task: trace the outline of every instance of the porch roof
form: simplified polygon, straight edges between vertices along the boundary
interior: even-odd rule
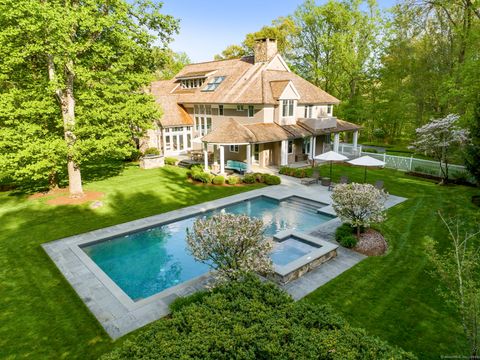
[[[220,123],[220,125],[214,129],[209,133],[202,138],[203,142],[219,144],[245,144],[255,142],[256,138],[254,134],[249,129],[242,125],[232,118],[230,118]]]
[[[312,131],[308,130],[305,128],[301,126],[294,124],[292,125],[283,125],[282,128],[292,134],[291,138],[301,138],[305,137],[312,136]]]
[[[342,132],[347,131],[353,131],[361,129],[362,127],[356,124],[348,122],[344,120],[337,119],[336,122],[336,126],[331,128],[322,129],[318,129],[316,130],[311,128],[305,123],[298,123],[304,128],[314,135],[326,135],[326,134]]]
[[[293,138],[292,134],[283,129],[283,128],[275,123],[259,123],[255,124],[243,125],[254,134],[255,138],[254,142],[261,143],[280,141],[289,139]]]

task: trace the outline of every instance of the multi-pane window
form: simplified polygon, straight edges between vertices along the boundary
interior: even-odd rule
[[[293,116],[294,106],[294,100],[282,100],[282,116],[285,117],[289,117]]]
[[[288,154],[293,154],[293,140],[289,140],[288,143]]]
[[[237,105],[236,107],[236,111],[244,111],[244,109],[243,105]]]
[[[224,114],[224,105],[219,105],[218,115],[219,114],[221,116],[225,115]]]
[[[313,105],[305,105],[305,109],[304,118],[312,118],[313,116]]]
[[[239,151],[239,145],[230,145],[229,147],[229,151],[231,152],[238,153]]]
[[[327,104],[327,114],[331,116],[333,111],[333,105],[329,104],[328,106]]]
[[[254,107],[253,105],[249,105],[248,108],[248,117],[253,117],[254,115]]]
[[[204,79],[202,78],[198,78],[194,79],[185,79],[181,80],[181,87],[185,89],[197,88],[202,86],[204,82]]]
[[[311,150],[311,139],[309,136],[308,138],[304,138],[302,146],[302,153],[305,154],[310,154]]]

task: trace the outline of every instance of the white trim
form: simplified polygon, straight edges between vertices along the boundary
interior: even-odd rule
[[[267,67],[264,69],[268,70],[269,68],[270,63],[274,62],[273,61],[273,60],[278,59],[282,64],[287,72],[291,72],[290,67],[289,69],[288,65],[281,55],[278,53],[273,57],[272,57],[266,66]]]
[[[229,152],[232,153],[239,153],[239,145],[237,144],[233,144],[235,145],[229,145]],[[236,151],[235,149],[236,146]]]

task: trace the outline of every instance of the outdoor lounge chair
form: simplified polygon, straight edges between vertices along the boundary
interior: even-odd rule
[[[376,189],[381,190],[385,189],[384,188],[384,182],[381,180],[377,180],[374,185]]]
[[[301,184],[305,185],[309,185],[314,183],[318,183],[319,179],[319,171],[318,169],[314,169],[312,173],[312,177],[310,178],[304,178],[301,180]]]
[[[239,161],[231,160],[227,160],[227,163],[225,169],[228,169],[236,171],[241,174],[243,174],[246,172],[247,168],[247,167],[246,163]]]

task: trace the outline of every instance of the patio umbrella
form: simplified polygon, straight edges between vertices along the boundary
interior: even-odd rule
[[[332,163],[335,161],[343,161],[348,159],[347,157],[338,153],[334,151],[328,151],[328,152],[318,155],[314,157],[314,160],[327,161],[331,162],[330,163],[330,179],[332,179]]]
[[[367,171],[367,167],[382,167],[386,164],[383,161],[373,158],[369,156],[364,156],[348,161],[349,164],[359,166],[363,166],[365,169],[364,178],[364,182],[366,182]]]

